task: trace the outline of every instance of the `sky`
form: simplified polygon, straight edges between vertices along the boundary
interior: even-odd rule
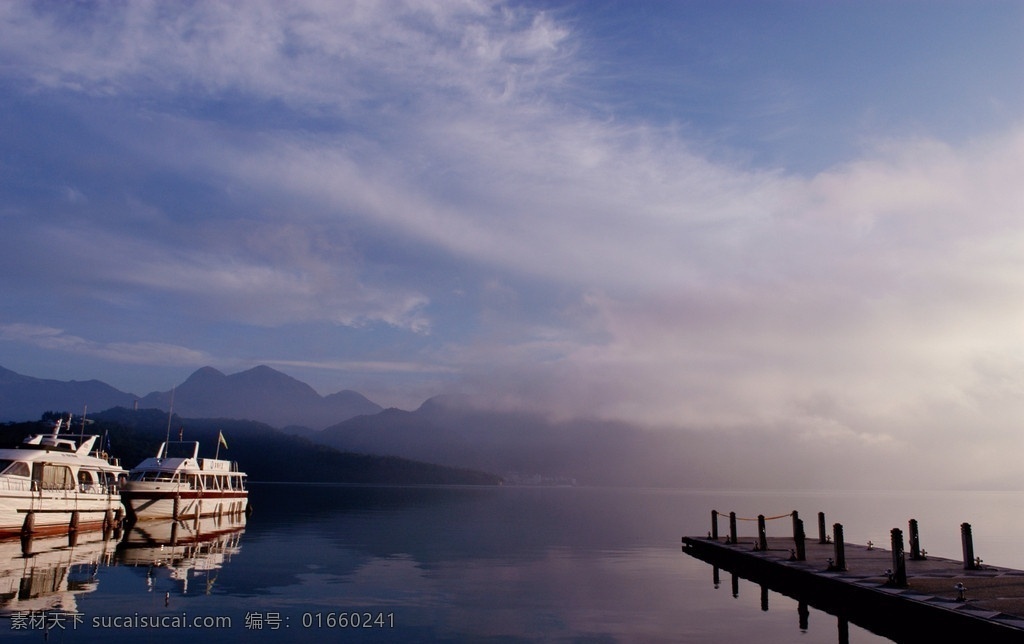
[[[382,405],[413,409],[432,395],[458,391],[503,408],[532,408],[559,418],[589,416],[664,429],[752,431],[842,454],[847,448],[891,454],[924,444],[940,446],[949,467],[1019,470],[1024,409],[1024,3],[978,1],[541,2],[427,1],[253,2],[3,2],[0,14],[0,366],[34,377],[102,381],[136,395],[168,390],[205,365],[231,374],[263,363],[308,383],[322,394],[353,388]]]

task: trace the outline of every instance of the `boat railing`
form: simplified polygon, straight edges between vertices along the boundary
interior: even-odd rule
[[[110,493],[110,489],[115,486],[108,486],[100,484],[79,484],[79,492],[85,494],[106,494]]]
[[[34,491],[34,482],[28,479],[11,477],[12,476],[0,476],[0,490],[9,491]]]

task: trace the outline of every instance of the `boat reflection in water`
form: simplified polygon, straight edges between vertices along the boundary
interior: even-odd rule
[[[117,562],[122,565],[136,567],[149,567],[146,578],[147,588],[151,590],[157,577],[166,575],[176,582],[180,582],[180,593],[188,594],[190,578],[203,578],[205,594],[211,592],[218,571],[230,561],[231,557],[239,552],[241,536],[245,528],[246,519],[243,513],[225,516],[183,520],[152,520],[138,523],[131,527],[117,548]]]
[[[77,613],[77,596],[94,591],[98,585],[98,574],[101,567],[112,564],[117,544],[110,531],[81,531],[71,538],[64,536],[0,541],[0,613],[4,614],[60,611],[68,613]]]

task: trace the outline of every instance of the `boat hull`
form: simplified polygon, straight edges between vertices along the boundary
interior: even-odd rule
[[[221,492],[186,490],[179,491],[164,489],[160,490],[126,489],[122,492],[122,498],[130,518],[135,521],[162,519],[180,520],[244,514],[248,506],[248,493],[244,491],[227,491]]]
[[[54,536],[76,531],[97,530],[111,527],[123,514],[122,502],[118,494],[87,494],[73,491],[34,492],[30,491],[0,490],[0,540],[25,536]]]

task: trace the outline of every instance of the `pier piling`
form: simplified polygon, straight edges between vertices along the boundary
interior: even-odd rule
[[[834,561],[833,565],[836,570],[843,571],[847,570],[846,564],[843,527],[841,523],[835,523],[833,527],[834,556]]]
[[[718,513],[716,510],[712,510],[711,514],[712,516],[712,523],[711,538],[717,540],[719,535],[718,534]]]
[[[972,526],[965,522],[961,524],[961,532],[964,570],[975,570],[978,566],[975,559],[973,543]]]
[[[803,521],[800,519],[795,519],[794,533],[795,547],[795,559],[798,561],[806,561],[806,540],[804,530]]]
[[[908,523],[909,531],[909,540],[911,560],[916,561],[922,560],[924,558],[920,547],[920,540],[918,523],[916,519],[910,519]]]
[[[890,583],[894,586],[902,588],[907,586],[907,578],[903,534],[899,528],[894,528],[891,532],[892,563],[893,561],[892,573],[890,577]]]
[[[737,519],[735,511],[730,512],[729,518],[730,532],[730,542],[734,544],[737,543],[738,536],[737,523]]]
[[[766,522],[765,516],[762,514],[757,516],[758,526],[758,549],[762,551],[767,550],[767,545]]]
[[[818,512],[818,520],[819,540],[819,544],[827,544],[827,537],[825,516],[825,512]]]

